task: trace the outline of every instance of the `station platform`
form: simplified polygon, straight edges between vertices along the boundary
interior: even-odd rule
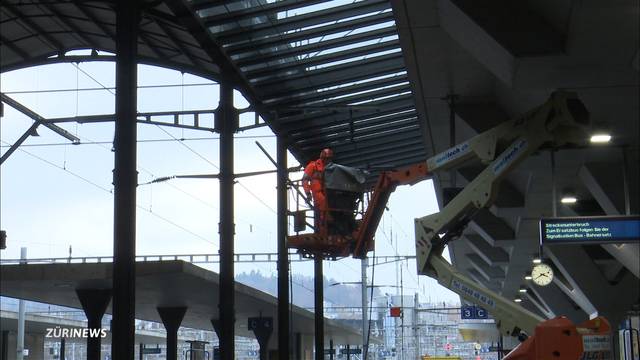
[[[161,322],[157,307],[188,307],[181,326],[201,330],[213,330],[211,319],[218,319],[219,279],[218,274],[187,262],[179,261],[152,261],[136,263],[136,319]],[[82,308],[76,294],[75,289],[110,289],[112,285],[112,263],[71,263],[69,264],[28,264],[0,266],[0,295],[10,297],[75,308]],[[253,333],[248,330],[248,317],[272,317],[274,322],[273,334],[269,342],[269,349],[277,349],[277,299],[273,296],[237,282],[235,287],[236,311],[235,336],[254,338]],[[312,312],[296,306],[291,306],[291,331],[294,338],[300,343],[293,346],[303,351],[313,349],[314,316]],[[330,319],[325,319],[325,341],[332,340],[334,344],[360,344],[362,335],[359,330]],[[105,313],[112,313],[110,304]]]

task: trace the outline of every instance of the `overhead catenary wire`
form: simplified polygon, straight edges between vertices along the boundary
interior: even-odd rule
[[[108,87],[91,87],[71,89],[56,89],[34,90],[8,91],[4,92],[5,94],[10,95],[26,94],[49,93],[54,93],[84,91],[104,91],[115,90],[115,87]],[[182,84],[142,85],[138,85],[136,89],[144,89],[165,88],[178,87],[182,86],[187,87],[210,86],[215,86],[219,84],[211,82],[213,83],[195,83],[180,85]]]
[[[157,124],[156,126],[176,141],[200,158],[210,164],[215,168],[219,170],[218,166],[196,151],[184,143],[180,141],[169,132]],[[239,185],[253,197],[275,214],[278,212],[270,206],[255,194],[247,187],[239,181],[237,181],[238,185]],[[91,79],[114,95],[114,92],[110,90],[96,79],[85,71],[80,68],[77,64],[73,64],[81,71]]]
[[[113,194],[113,189],[109,189],[95,182],[72,171],[66,168],[52,162],[46,159],[34,154],[23,149],[18,148],[18,150],[30,156],[47,164],[63,171],[70,175],[79,179],[82,181],[110,194]],[[136,207],[137,207],[145,211],[167,223],[184,231],[196,237],[209,243],[218,246],[220,245],[176,223],[156,213],[151,211],[144,207],[136,203]],[[3,143],[7,143],[1,139]]]
[[[155,125],[160,129],[190,151],[200,158],[214,167],[215,169],[220,170],[218,166],[207,158],[196,151],[192,148],[180,141],[169,132],[165,129],[159,125]],[[253,197],[275,214],[277,214],[277,211],[254,193],[247,187],[238,180],[235,181],[239,185]]]
[[[68,142],[64,143],[52,143],[30,144],[21,144],[20,147],[37,147],[60,146],[65,146],[70,144]],[[98,141],[82,141],[72,144],[73,146],[84,145],[112,144],[114,141],[106,140],[102,140]],[[138,143],[171,142],[176,141],[176,139],[174,138],[165,139],[161,138],[159,139],[139,139],[135,141]],[[219,137],[203,137],[187,138],[183,138],[177,139],[182,142],[187,141],[198,141],[215,140],[219,140]],[[247,139],[270,138],[275,138],[275,135],[254,135],[252,136],[235,136],[235,139]],[[11,147],[11,144],[7,143],[7,145],[1,145],[0,148],[4,148]]]

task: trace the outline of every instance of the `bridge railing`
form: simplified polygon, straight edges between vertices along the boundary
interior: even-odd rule
[[[113,256],[83,256],[81,257],[63,257],[41,258],[15,259],[0,259],[0,265],[31,264],[61,264],[65,263],[69,264],[82,263],[113,263]],[[172,255],[140,255],[136,256],[136,262],[167,261],[173,261],[180,260],[196,264],[214,264],[220,262],[219,254],[174,254]],[[235,263],[273,263],[277,262],[277,253],[238,253],[233,255]],[[416,257],[411,255],[405,256],[379,256],[373,257],[370,261],[370,265],[380,265],[392,262],[414,259]],[[289,254],[291,262],[304,262],[312,260],[296,253]]]

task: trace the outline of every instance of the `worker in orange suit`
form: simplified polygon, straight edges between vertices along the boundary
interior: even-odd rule
[[[314,161],[310,161],[305,168],[302,183],[307,198],[313,198],[313,200],[315,211],[316,226],[321,225],[325,225],[328,218],[328,205],[324,188],[324,170],[326,165],[332,162],[333,156],[333,151],[328,148],[322,150],[318,159]]]

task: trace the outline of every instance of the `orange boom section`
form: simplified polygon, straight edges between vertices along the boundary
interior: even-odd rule
[[[361,219],[355,220],[356,211],[350,211],[349,206],[343,207],[337,204],[342,203],[337,198],[345,195],[326,190],[328,207],[327,212],[331,214],[326,221],[317,222],[314,233],[292,235],[288,237],[288,244],[290,248],[295,248],[304,254],[314,254],[329,258],[352,256],[356,258],[365,258],[367,253],[374,249],[374,237],[391,194],[399,185],[412,185],[428,178],[427,164],[423,162],[396,170],[382,171],[371,191],[371,196]],[[345,226],[344,223],[353,224],[353,226]]]
[[[558,317],[539,324],[535,329],[535,333],[507,355],[503,360],[542,360],[561,359],[568,360],[591,359],[611,359],[611,330],[609,322],[604,317],[598,317],[575,326],[567,317]]]

